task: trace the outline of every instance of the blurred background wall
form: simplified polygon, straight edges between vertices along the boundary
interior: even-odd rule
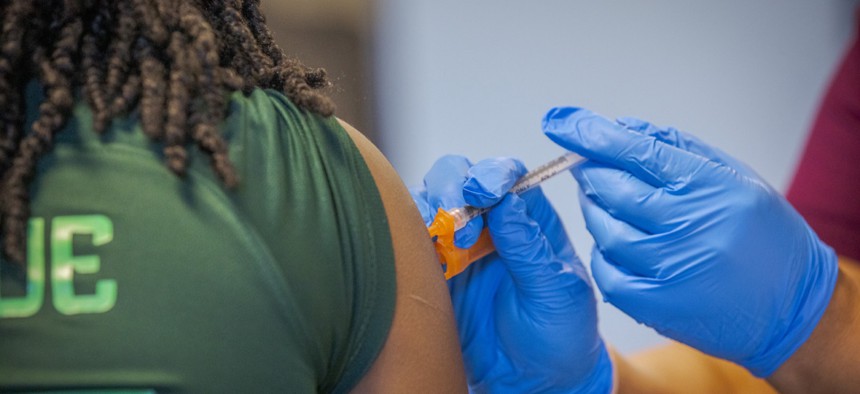
[[[437,0],[433,1],[385,0],[269,0],[271,26],[282,25],[284,47],[310,64],[328,68],[339,87],[335,95],[340,116],[372,136],[408,184],[417,184],[435,159],[446,153],[460,153],[475,160],[498,155],[517,156],[532,168],[562,152],[541,135],[539,121],[548,108],[559,105],[585,106],[610,117],[632,115],[691,132],[748,163],[777,188],[785,190],[821,94],[839,56],[853,34],[855,0],[729,0],[705,2],[680,0],[634,1],[547,0],[538,2]],[[587,266],[592,242],[584,226],[576,198],[576,187],[570,176],[550,181],[544,189],[559,211],[582,259]],[[660,337],[608,305],[600,303],[602,334],[623,352],[633,351],[661,342]]]

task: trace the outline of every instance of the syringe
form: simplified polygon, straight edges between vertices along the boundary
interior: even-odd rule
[[[488,230],[485,228],[474,245],[468,249],[462,249],[454,246],[454,233],[465,226],[472,219],[489,211],[491,208],[477,208],[469,205],[446,210],[439,208],[435,217],[428,229],[430,236],[434,239],[435,247],[441,263],[445,266],[445,277],[449,279],[463,271],[468,265],[492,252],[495,248],[490,238]],[[564,171],[585,160],[581,155],[570,152],[527,173],[515,183],[509,192],[519,194],[539,185],[544,181]]]

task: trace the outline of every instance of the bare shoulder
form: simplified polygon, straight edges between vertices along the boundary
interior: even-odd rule
[[[439,264],[420,215],[403,183],[392,166],[377,148],[361,133],[345,122],[339,121],[353,140],[366,162],[377,185],[389,222],[395,258],[397,293],[394,317],[389,335],[379,356],[368,373],[355,388],[354,392],[465,392],[466,386],[463,366],[450,299]]]

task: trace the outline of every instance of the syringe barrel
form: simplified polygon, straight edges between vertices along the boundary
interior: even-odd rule
[[[568,170],[578,163],[586,159],[581,156],[573,152],[569,152],[529,172],[514,184],[509,192],[518,194],[539,185],[544,181],[564,171]]]
[[[455,208],[447,211],[454,219],[454,227],[455,231],[459,230],[466,226],[469,221],[474,218],[481,215],[489,210],[488,208],[479,208],[467,205],[462,207]]]
[[[458,248],[454,243],[454,233],[464,227],[472,219],[486,212],[491,208],[476,208],[469,205],[448,210],[439,209],[433,222],[428,228],[430,234],[435,240],[435,246],[441,262],[446,265],[445,275],[448,279],[461,272],[472,262],[490,253],[495,249],[486,227],[482,232],[477,243],[468,249]],[[577,154],[570,152],[529,172],[514,184],[509,192],[519,194],[536,186],[557,174],[567,170],[585,159]]]

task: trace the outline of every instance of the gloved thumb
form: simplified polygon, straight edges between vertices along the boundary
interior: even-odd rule
[[[492,206],[502,199],[519,179],[528,172],[522,162],[516,159],[507,157],[501,157],[482,160],[469,168],[467,175],[468,177],[463,187],[463,196],[467,204],[480,208]]]
[[[549,228],[545,229],[533,218],[529,215],[529,204],[518,195],[508,194],[488,213],[487,222],[496,250],[519,290],[528,300],[545,302],[547,297],[558,297],[558,286],[577,286],[590,289],[590,280],[584,268],[577,258],[557,217],[553,216],[556,221],[546,223]],[[574,274],[578,278],[560,278],[569,274]],[[541,194],[533,198],[546,198]]]

